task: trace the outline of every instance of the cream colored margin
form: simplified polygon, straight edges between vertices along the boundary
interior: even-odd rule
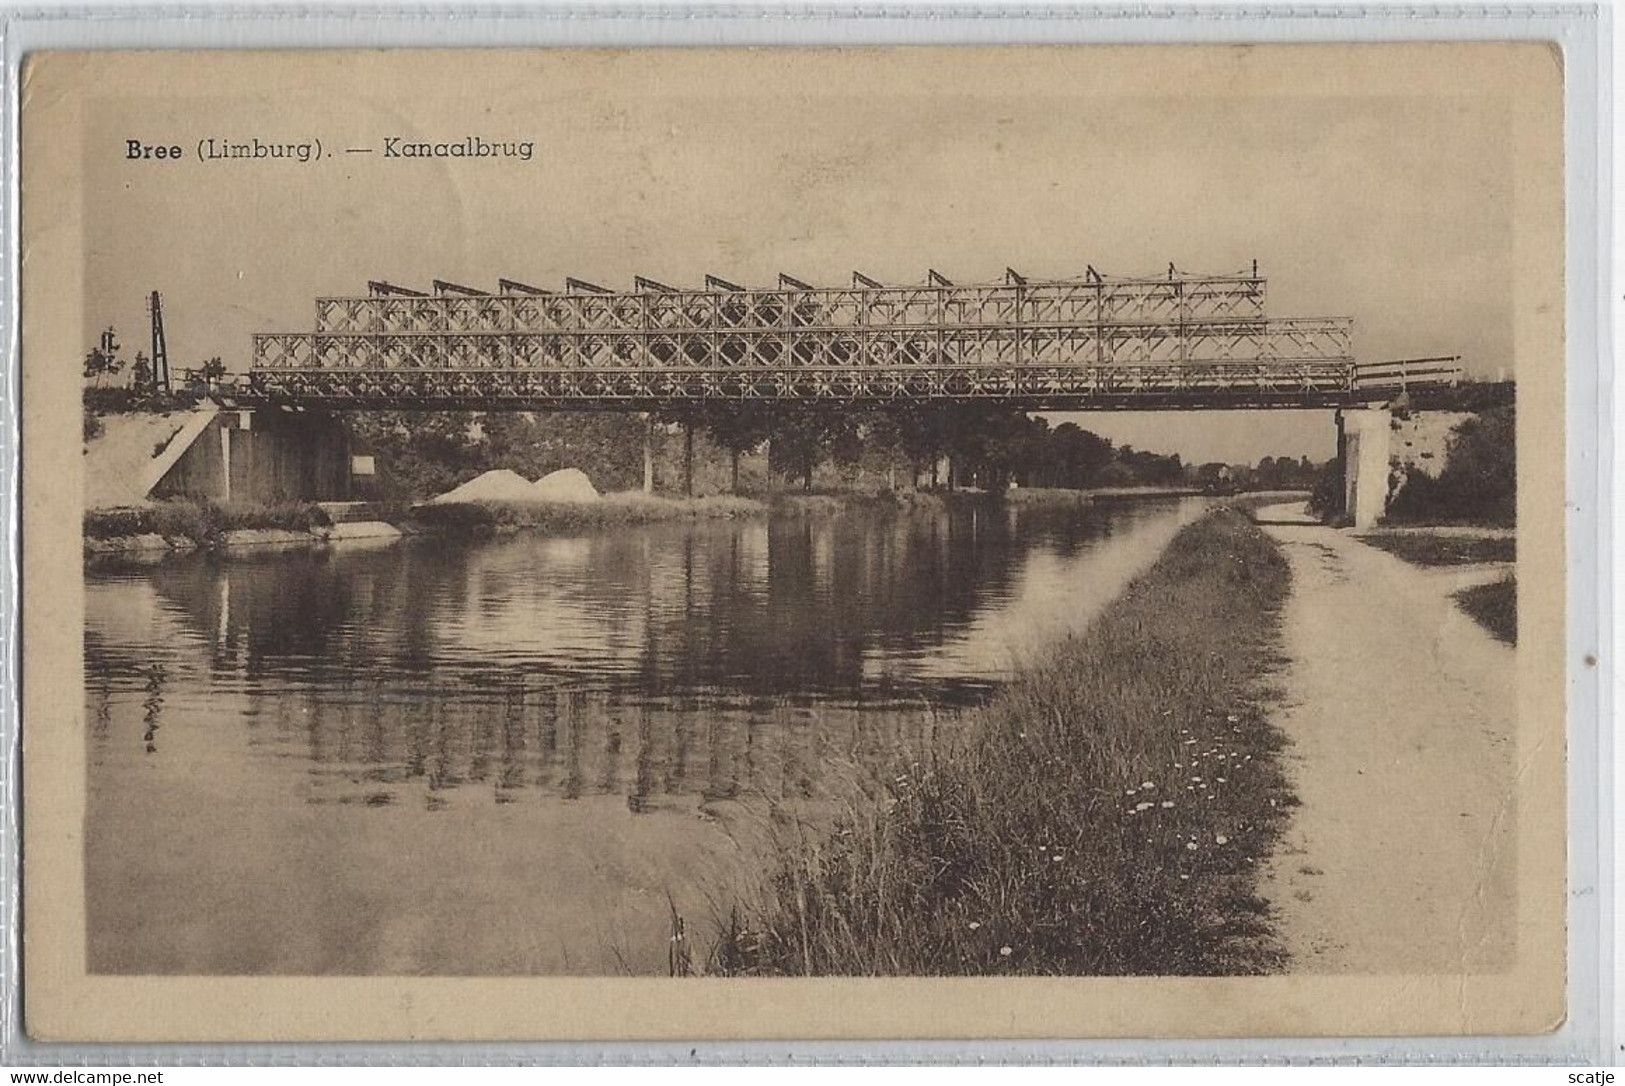
[[[1518,789],[1507,801],[1518,822],[1518,958],[1507,975],[1314,976],[1208,979],[773,980],[87,977],[82,861],[85,770],[80,533],[81,458],[79,372],[86,245],[81,219],[86,102],[96,94],[276,98],[288,87],[384,97],[420,114],[437,108],[433,85],[461,85],[476,66],[488,86],[519,76],[532,52],[54,54],[31,58],[22,80],[23,570],[26,1029],[36,1039],[159,1041],[422,1039],[1030,1038],[1521,1033],[1553,1028],[1564,1016],[1565,882],[1563,211],[1561,57],[1554,47],[1535,44],[1071,47],[983,50],[1012,83],[1062,77],[1129,96],[1194,95],[1444,95],[1504,92],[1514,115],[1516,360],[1519,388],[1520,601]],[[946,58],[947,49],[900,50],[652,51],[638,60],[670,78],[741,79],[768,62],[774,79],[824,79],[857,66],[872,95],[899,91]],[[578,65],[582,87],[601,77],[601,55],[559,53],[548,64]]]

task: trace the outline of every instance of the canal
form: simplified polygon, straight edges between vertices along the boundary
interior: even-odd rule
[[[423,538],[307,550],[173,558],[154,566],[86,571],[87,866],[88,962],[95,973],[491,975],[665,973],[672,909],[683,915],[701,959],[719,913],[760,886],[776,839],[815,830],[955,721],[955,708],[985,699],[1015,668],[1094,616],[1205,503],[1186,499],[1073,508],[957,505],[940,510],[646,525],[569,537],[522,534],[484,539]]]

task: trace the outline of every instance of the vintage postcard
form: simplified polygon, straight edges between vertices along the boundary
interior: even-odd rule
[[[1542,1033],[1565,1019],[1564,382],[1561,53],[1538,43],[1437,45],[34,53],[21,81],[25,1027],[34,1038],[90,1040],[1025,1038]]]

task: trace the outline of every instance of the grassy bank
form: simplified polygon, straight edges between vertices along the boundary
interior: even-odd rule
[[[853,511],[879,512],[917,510],[939,510],[954,502],[986,502],[988,496],[976,493],[916,490],[840,491],[818,491],[810,492],[788,490],[775,492],[767,498],[774,515],[828,515]]]
[[[325,512],[315,503],[282,503],[266,505],[224,504],[201,500],[180,499],[153,503],[142,507],[86,511],[83,522],[83,534],[90,539],[103,540],[150,535],[190,541],[201,548],[216,545],[227,532],[245,529],[276,529],[307,532],[331,524]]]
[[[1380,533],[1360,536],[1363,542],[1393,554],[1416,566],[1434,567],[1488,563],[1508,563],[1516,561],[1516,539],[1511,536],[1482,536],[1451,534],[1447,532],[1397,532],[1390,534]],[[1516,646],[1516,579],[1510,572],[1500,580],[1458,591],[1453,597],[1460,608],[1499,641]]]
[[[1516,560],[1516,539],[1508,537],[1482,537],[1442,534],[1396,534],[1363,534],[1361,541],[1393,554],[1413,564],[1426,567],[1497,562],[1511,562]]]
[[[1517,642],[1517,620],[1516,579],[1509,575],[1501,580],[1465,589],[1454,595],[1458,605],[1493,636],[1504,643],[1515,646]]]
[[[480,502],[422,505],[412,508],[411,519],[426,527],[450,528],[535,529],[558,531],[664,520],[746,517],[770,514],[781,516],[825,516],[848,512],[935,510],[951,505],[1004,502],[1027,505],[1089,505],[1092,499],[1089,492],[1072,490],[1014,490],[998,495],[974,491],[855,490],[835,491],[782,490],[757,497],[719,495],[693,498],[642,495],[636,492],[614,493],[594,503],[538,503]]]
[[[1256,890],[1258,871],[1291,798],[1276,760],[1280,737],[1264,717],[1262,679],[1275,661],[1278,612],[1288,590],[1288,568],[1272,542],[1238,512],[1223,508],[1182,530],[1158,562],[1083,634],[1065,641],[917,763],[901,766],[876,804],[848,815],[828,834],[805,829],[784,834],[764,898],[733,910],[707,967],[725,974],[1216,974],[1264,971],[1277,964]]]
[[[766,514],[766,504],[749,498],[719,496],[689,499],[671,498],[633,493],[616,493],[594,502],[505,502],[489,501],[415,506],[411,513],[414,522],[429,528],[473,530],[533,529],[558,532],[668,520],[747,517]]]
[[[1012,488],[997,492],[969,489],[849,491],[778,491],[769,498],[774,513],[817,514],[839,512],[856,509],[938,509],[950,506],[1001,504],[1009,506],[1058,508],[1083,507],[1099,503],[1174,498],[1205,494],[1200,489],[1159,487],[1086,489],[1028,487]]]

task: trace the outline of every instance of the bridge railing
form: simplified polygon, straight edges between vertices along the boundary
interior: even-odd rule
[[[1439,356],[1425,358],[1407,359],[1357,364],[1353,370],[1353,391],[1364,393],[1390,393],[1403,392],[1413,387],[1437,388],[1459,384],[1465,373],[1460,356]]]

